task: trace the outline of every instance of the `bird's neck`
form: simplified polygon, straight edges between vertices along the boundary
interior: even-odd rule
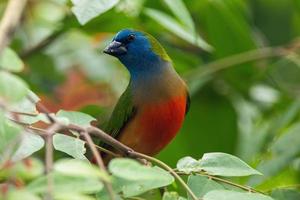
[[[184,83],[174,69],[171,63],[167,62],[163,62],[165,63],[160,63],[160,66],[148,66],[148,69],[144,71],[139,71],[138,73],[134,73],[130,72],[131,77],[130,84],[134,97],[137,102],[143,102],[147,101],[152,102],[162,100],[166,100],[178,94],[186,91]]]
[[[144,54],[146,55],[140,55],[137,59],[136,55],[123,57],[119,58],[120,60],[125,66],[128,70],[130,74],[131,79],[133,83],[137,83],[141,81],[150,80],[151,80],[160,74],[169,67],[169,62],[165,61],[155,54],[151,52],[148,52]]]
[[[164,61],[154,61],[150,62],[149,61],[145,62],[141,62],[135,69],[129,68],[130,75],[132,83],[132,84],[136,84],[139,85],[142,83],[148,84],[148,85],[153,83],[153,84],[161,78],[162,78],[162,74],[169,70],[170,66],[169,67],[170,64]]]

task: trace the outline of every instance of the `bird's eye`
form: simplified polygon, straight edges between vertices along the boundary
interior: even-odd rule
[[[134,34],[130,34],[127,38],[128,41],[133,41],[135,39],[135,35]]]

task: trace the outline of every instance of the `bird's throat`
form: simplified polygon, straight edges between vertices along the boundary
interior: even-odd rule
[[[143,74],[138,74],[134,76],[131,75],[131,79],[129,87],[132,87],[132,92],[136,102],[144,102],[163,101],[167,100],[173,97],[181,94],[186,91],[186,87],[183,81],[175,71],[172,66],[165,66],[164,68],[160,68],[160,71],[155,72],[155,71],[150,72]]]

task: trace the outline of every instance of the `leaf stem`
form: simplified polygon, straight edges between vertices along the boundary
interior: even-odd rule
[[[115,153],[109,150],[95,144],[96,148],[100,151],[110,155],[114,157],[121,157],[121,155]]]
[[[199,175],[208,177],[208,178],[216,181],[225,183],[229,185],[236,186],[234,187],[240,188],[246,191],[254,193],[258,193],[265,194],[265,193],[248,186],[244,186],[230,181],[225,179],[220,178],[215,176],[209,175],[210,174],[196,173]]]
[[[79,133],[84,137],[92,152],[94,157],[95,157],[97,165],[99,166],[102,171],[107,174],[107,171],[102,159],[102,158],[99,152],[97,151],[96,146],[92,140],[92,139],[88,132],[84,131],[83,131]],[[109,194],[111,200],[113,200],[115,199],[113,189],[111,183],[107,181],[103,180],[104,186],[105,184],[106,189]]]

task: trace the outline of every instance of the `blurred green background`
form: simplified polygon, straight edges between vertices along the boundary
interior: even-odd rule
[[[225,152],[234,154],[256,167],[266,175],[260,179],[247,180],[249,184],[259,186],[264,189],[282,185],[298,184],[300,177],[300,59],[299,55],[300,11],[300,0],[185,0],[183,5],[172,5],[172,1],[146,0],[122,0],[113,8],[81,26],[71,11],[72,2],[60,0],[30,0],[20,28],[11,46],[21,55],[26,65],[26,70],[20,74],[30,85],[31,89],[39,94],[49,109],[54,112],[60,109],[84,111],[99,119],[99,126],[106,121],[114,105],[128,83],[128,73],[116,59],[103,54],[102,50],[116,32],[124,28],[132,28],[145,31],[155,36],[166,49],[173,61],[176,69],[189,84],[191,95],[191,107],[181,131],[171,144],[156,157],[173,166],[179,158],[188,155],[198,159],[205,152]],[[4,9],[6,1],[1,1],[0,10]]]

